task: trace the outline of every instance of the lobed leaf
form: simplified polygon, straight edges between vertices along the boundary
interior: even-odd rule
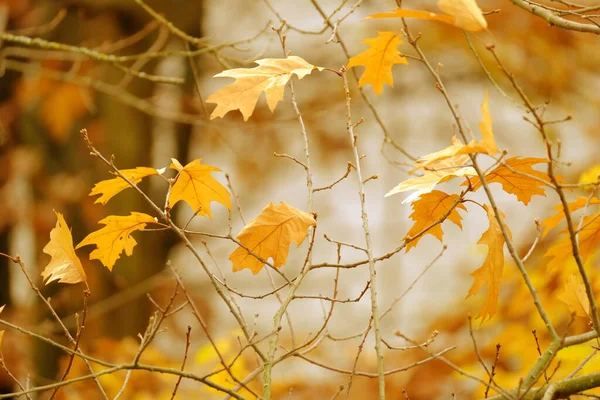
[[[556,227],[565,217],[564,209],[562,204],[559,204],[553,207],[557,212],[556,214],[548,218],[541,223],[541,225],[544,229],[542,233],[542,238],[546,237],[550,230]],[[570,214],[588,205],[595,205],[600,204],[600,200],[595,197],[590,198],[584,197],[578,197],[575,201],[568,203],[568,209]]]
[[[112,197],[124,190],[132,186],[119,176],[115,177],[116,178],[101,181],[96,183],[89,195],[91,196],[98,195],[102,195],[94,201],[97,203],[106,204]],[[141,182],[143,178],[154,175],[161,175],[164,171],[164,169],[158,170],[154,168],[146,167],[135,167],[137,168],[120,170],[121,174],[135,184],[137,184]]]
[[[590,317],[590,304],[583,281],[580,275],[574,273],[569,276],[567,281],[564,286],[564,291],[557,297],[568,306],[570,311],[581,317]]]

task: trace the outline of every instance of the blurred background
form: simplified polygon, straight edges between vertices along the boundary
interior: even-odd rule
[[[96,147],[120,168],[167,167],[173,157],[185,163],[198,158],[228,173],[247,221],[255,217],[269,202],[284,202],[307,211],[305,171],[291,160],[273,156],[274,151],[303,159],[304,141],[288,95],[272,114],[262,98],[247,123],[236,110],[222,119],[208,120],[214,106],[201,100],[231,81],[212,76],[225,69],[254,66],[253,60],[283,55],[279,40],[271,26],[279,27],[283,17],[293,29],[287,31],[287,50],[315,65],[336,69],[348,63],[343,45],[352,57],[368,48],[361,40],[377,36],[377,31],[401,31],[400,20],[361,21],[370,14],[395,9],[395,1],[369,1],[354,10],[336,30],[344,45],[335,41],[323,19],[341,4],[336,0],[228,0],[147,0],[146,4],[186,33],[220,49],[194,57],[168,56],[130,61],[125,71],[109,61],[90,58],[83,52],[4,40],[0,56],[0,252],[21,256],[31,277],[42,287],[40,273],[50,260],[42,251],[56,222],[53,210],[64,213],[76,243],[98,227],[97,222],[108,215],[152,211],[139,195],[127,190],[103,207],[88,195],[94,183],[111,177],[105,165],[90,155],[78,131],[85,128]],[[561,140],[562,160],[571,164],[559,172],[569,182],[576,182],[584,171],[598,163],[600,89],[598,39],[595,35],[558,29],[504,0],[478,2],[484,11],[501,10],[486,16],[490,29],[470,36],[479,58],[499,85],[512,98],[515,94],[484,46],[491,43],[536,104],[548,102],[546,114],[556,120],[572,114],[573,120],[550,127],[553,138]],[[429,235],[414,249],[377,264],[381,306],[385,308],[410,287],[409,292],[382,321],[383,336],[393,347],[406,345],[395,330],[424,343],[438,329],[431,351],[458,346],[446,356],[479,377],[487,377],[475,358],[466,317],[478,314],[484,295],[464,299],[473,279],[468,275],[482,264],[486,252],[475,244],[488,225],[483,210],[473,206],[464,216],[463,229],[444,224],[446,252],[413,284],[444,246]],[[169,259],[181,273],[214,337],[235,355],[237,324],[188,250],[169,232],[145,232],[134,235],[139,244],[131,257],[122,256],[112,272],[86,256],[89,249],[78,251],[90,281],[89,313],[82,345],[89,353],[113,362],[130,362],[154,308],[146,293],[163,305],[172,293],[175,281],[164,265]],[[0,0],[0,31],[116,55],[185,51],[187,44],[149,14],[137,1],[95,0]],[[487,89],[496,141],[511,156],[545,157],[541,136],[522,117],[522,109],[492,85],[460,29],[435,22],[409,21],[412,34],[421,34],[420,45],[440,73],[466,121],[474,128],[481,119],[480,105]],[[394,66],[394,84],[377,97],[370,86],[363,88],[395,143],[415,158],[447,146],[455,131],[449,110],[423,65],[409,59],[409,64]],[[385,143],[385,133],[358,91],[355,78],[350,73],[354,120],[364,119],[357,129],[365,176],[379,175],[365,185],[375,256],[397,248],[410,226],[410,205],[401,203],[406,193],[384,198],[384,194],[409,176],[410,159],[396,147]],[[491,363],[498,343],[502,343],[497,383],[514,387],[538,355],[531,329],[538,329],[542,346],[549,341],[515,268],[507,261],[498,315],[474,329],[482,355]],[[298,101],[308,131],[315,187],[327,186],[344,174],[352,153],[345,129],[343,86],[334,74],[317,72],[294,84]],[[319,227],[313,263],[336,262],[336,247],[321,236],[362,246],[364,242],[355,176],[351,176],[332,189],[314,195]],[[16,264],[0,256],[0,304],[8,304],[2,318],[62,342],[66,341]],[[481,397],[482,387],[459,376],[440,361],[387,377],[390,399],[403,399],[402,388],[413,399]],[[142,360],[178,369],[183,355],[187,325],[193,326],[189,371],[208,372],[219,364],[188,308],[165,321],[169,331],[160,333]],[[10,329],[4,336],[3,353],[8,366],[18,378],[42,385],[58,378],[67,360],[53,348]],[[350,378],[295,358],[275,368],[275,398],[331,398]],[[550,216],[557,197],[536,197],[527,208],[497,187],[493,187],[521,254],[525,254],[535,239],[535,219]],[[258,295],[272,289],[266,270],[255,276],[246,270],[233,274],[228,256],[236,247],[231,241],[208,238],[194,241],[205,255],[208,247],[215,262],[210,267],[223,272],[229,285],[244,293]],[[567,273],[545,274],[543,254],[555,238],[551,234],[535,251],[527,265],[557,326],[566,328],[570,320],[568,308],[556,298]],[[337,304],[327,329],[332,338],[361,334],[371,319],[368,292],[359,302]],[[42,289],[69,329],[76,328],[75,313],[82,310],[82,287],[53,284]],[[123,399],[170,398],[175,378],[135,371]],[[346,341],[325,340],[309,357],[351,371],[362,336]],[[321,301],[307,299],[293,302],[289,312],[297,337],[302,338],[322,326],[324,314]],[[262,334],[270,332],[279,301],[272,296],[262,299],[237,299],[245,315]],[[365,266],[340,272],[339,298],[356,298],[365,288],[369,273]],[[310,272],[301,294],[331,294],[336,270],[324,268]],[[227,234],[228,211],[214,203],[212,220],[198,216],[190,225],[196,230]],[[386,368],[400,367],[427,357],[421,350],[385,351]],[[375,399],[377,380],[355,376],[350,399]],[[96,398],[94,383],[79,383],[59,391],[61,398]],[[152,176],[140,185],[157,204],[164,204],[166,184]],[[291,278],[298,273],[308,245],[293,246],[284,272]],[[376,372],[372,336],[367,337],[357,370]],[[183,382],[179,398],[222,398],[196,384]],[[576,347],[556,372],[568,374],[589,351]],[[101,378],[113,397],[121,389],[125,372]],[[248,356],[235,363],[241,377],[256,368],[256,358]],[[403,1],[403,7],[440,12],[431,1]],[[341,255],[344,264],[364,259],[364,253],[343,247]],[[183,226],[192,216],[192,211],[180,204],[173,216]],[[0,369],[0,391],[11,392],[14,383]],[[587,320],[578,317],[571,325],[571,333],[587,331]],[[184,84],[158,83],[147,75],[181,78]],[[233,233],[245,225],[234,211]],[[458,192],[457,182],[441,185],[442,190]],[[77,362],[70,376],[87,372]],[[347,14],[355,4],[344,3],[339,15]],[[289,332],[283,332],[282,346],[290,346]],[[485,202],[483,190],[472,198]],[[405,43],[399,51],[414,54]],[[226,185],[224,173],[213,175]]]

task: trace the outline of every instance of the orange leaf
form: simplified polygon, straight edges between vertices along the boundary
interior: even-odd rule
[[[362,40],[371,48],[351,58],[347,66],[348,69],[359,65],[364,65],[365,70],[359,81],[359,87],[367,84],[371,84],[374,90],[378,95],[382,92],[384,83],[393,87],[392,67],[396,64],[408,64],[406,58],[401,56],[397,48],[402,42],[399,35],[392,32],[378,32],[378,37]]]
[[[293,242],[299,247],[307,235],[308,227],[317,225],[313,215],[299,210],[281,201],[280,205],[269,204],[262,210],[261,214],[247,224],[237,237],[240,242],[253,253],[264,260],[273,259],[273,266],[279,267],[285,264],[289,250],[289,246]],[[248,268],[256,275],[262,268],[264,263],[240,246],[229,257],[233,264],[233,272]]]
[[[565,216],[562,203],[552,207],[558,212],[545,220],[540,224],[545,228],[542,234],[542,239],[548,234],[550,230],[556,227],[562,220]],[[585,207],[588,202],[588,197],[578,197],[575,201],[568,203],[568,208],[570,214],[580,209]],[[589,200],[589,204],[592,205],[600,204],[600,199],[593,197]]]
[[[135,239],[130,236],[134,231],[142,229],[149,223],[156,223],[156,219],[146,214],[136,212],[132,212],[130,216],[121,216],[111,215],[98,222],[107,226],[91,233],[78,244],[76,248],[88,245],[96,245],[97,248],[90,253],[90,260],[97,259],[111,271],[115,263],[120,257],[121,253],[125,251],[126,255],[131,256],[133,249],[137,243]]]
[[[42,276],[46,284],[53,282],[73,284],[86,281],[87,277],[81,263],[74,250],[71,232],[64,219],[63,215],[55,211],[57,218],[56,226],[51,230],[49,243],[44,247],[43,252],[51,256],[51,260],[42,273]]]
[[[585,287],[581,276],[577,274],[571,274],[565,284],[564,291],[557,297],[568,306],[570,311],[578,316],[589,318],[590,306]]]
[[[0,348],[1,350],[2,341],[4,333],[4,330],[0,330]],[[4,305],[0,307],[0,315],[5,307],[5,305]]]
[[[491,319],[496,312],[500,286],[504,264],[504,252],[503,250],[505,242],[501,228],[495,216],[494,210],[489,205],[484,205],[489,221],[489,226],[488,231],[484,232],[477,244],[488,245],[488,253],[482,266],[471,274],[475,279],[466,297],[466,299],[477,293],[487,283],[488,289],[484,304],[477,317],[483,321],[487,318]],[[500,215],[503,221],[505,217],[500,211]],[[511,234],[505,224],[510,238]]]
[[[500,183],[505,192],[516,195],[517,199],[526,205],[530,202],[532,196],[537,195],[546,196],[543,182],[550,182],[548,175],[544,172],[534,170],[531,166],[542,163],[547,163],[547,160],[542,158],[523,158],[515,157],[508,159],[485,176],[487,183]],[[478,177],[470,181],[475,191],[482,187],[481,182]],[[466,182],[461,185],[466,186],[470,183]]]
[[[462,229],[461,216],[458,211],[460,209],[467,211],[466,207],[460,201],[460,197],[455,194],[449,195],[441,191],[435,190],[427,194],[422,195],[419,200],[412,203],[413,213],[409,216],[415,222],[407,234],[406,237],[412,237],[431,225],[436,222],[447,219]],[[417,245],[419,241],[424,235],[429,234],[442,241],[443,233],[441,222],[431,228],[423,235],[415,239],[408,244],[406,248],[406,252]]]
[[[214,76],[236,78],[235,82],[210,95],[205,102],[218,104],[209,119],[222,117],[230,111],[239,109],[245,121],[249,119],[253,112],[260,95],[264,90],[269,110],[274,111],[279,101],[283,99],[285,87],[294,74],[300,79],[308,75],[315,69],[322,70],[322,68],[313,66],[298,56],[292,56],[282,59],[276,59],[272,58],[257,60],[258,67],[226,70]]]
[[[424,171],[422,176],[412,178],[402,182],[385,194],[385,198],[398,193],[414,190],[416,191],[402,201],[402,204],[414,201],[422,195],[431,192],[436,185],[449,180],[455,177],[466,176],[472,176],[477,175],[476,171],[471,167],[465,167],[461,165],[466,162],[468,158],[467,156],[460,156],[435,162]]]
[[[579,251],[582,261],[585,262],[587,258],[596,252],[600,243],[600,212],[584,218],[582,228],[578,235],[579,247]],[[572,245],[569,235],[564,235],[561,239],[546,252],[544,256],[553,257],[547,266],[549,271],[553,271],[555,268],[562,267],[569,258],[573,256]]]
[[[194,211],[200,215],[207,215],[212,218],[210,207],[211,201],[216,201],[231,209],[230,195],[226,188],[210,175],[213,172],[222,170],[212,166],[201,164],[201,159],[194,160],[183,167],[177,160],[173,159],[173,163],[169,167],[179,171],[175,183],[172,187],[169,195],[168,204],[171,208],[178,202],[182,200],[191,206]]]
[[[482,13],[475,0],[438,0],[438,7],[447,14],[447,15],[418,10],[408,10],[399,8],[391,12],[373,14],[365,19],[395,18],[416,18],[437,21],[452,25],[465,30],[474,32],[487,28],[487,22]]]
[[[126,181],[119,176],[115,177],[116,178],[101,181],[96,183],[89,196],[92,196],[100,194],[101,196],[96,199],[95,203],[105,204],[114,196],[120,192],[130,187],[131,187]],[[164,169],[158,170],[154,168],[144,167],[135,167],[137,168],[120,170],[121,173],[134,184],[141,182],[143,178],[154,175],[161,175]]]

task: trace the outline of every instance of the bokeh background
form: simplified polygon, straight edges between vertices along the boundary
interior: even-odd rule
[[[288,159],[273,156],[274,151],[303,159],[303,139],[288,96],[272,114],[262,99],[247,123],[236,111],[214,121],[207,118],[213,106],[200,101],[230,81],[211,77],[226,68],[252,67],[255,59],[283,56],[279,41],[271,26],[280,26],[279,16],[301,30],[320,32],[325,25],[319,6],[327,15],[339,5],[339,1],[243,0],[147,0],[147,4],[185,32],[214,45],[250,40],[193,58],[168,57],[132,63],[131,67],[150,74],[184,78],[184,85],[158,83],[127,74],[109,63],[90,59],[83,54],[3,42],[0,57],[0,252],[21,256],[31,276],[41,285],[40,274],[50,258],[41,252],[55,223],[54,210],[64,213],[77,242],[97,227],[97,221],[110,214],[152,211],[135,192],[127,191],[103,207],[87,195],[95,182],[110,178],[106,166],[90,155],[78,131],[86,127],[95,146],[121,168],[168,166],[172,157],[184,163],[197,158],[228,173],[247,220],[255,217],[267,203],[283,201],[305,211],[307,203],[304,169]],[[598,39],[595,35],[558,29],[506,1],[479,1],[483,11],[501,10],[486,16],[490,30],[470,36],[481,60],[508,97],[491,84],[460,29],[434,22],[409,21],[413,34],[421,33],[420,45],[433,64],[437,65],[452,97],[466,121],[476,128],[485,91],[489,91],[494,131],[499,147],[512,156],[544,157],[542,137],[523,119],[512,89],[485,48],[490,42],[536,104],[548,102],[546,114],[559,119],[572,114],[570,122],[551,126],[551,134],[562,143],[563,176],[567,182],[577,182],[581,173],[598,163],[600,90]],[[215,338],[233,353],[237,345],[235,322],[186,248],[169,232],[137,233],[138,246],[131,257],[121,257],[112,273],[80,252],[93,291],[83,345],[90,353],[114,361],[128,362],[137,350],[137,334],[144,331],[153,308],[146,295],[165,302],[175,284],[165,265],[168,259],[180,270]],[[397,331],[424,343],[436,329],[440,332],[431,350],[457,346],[447,357],[483,379],[486,374],[477,362],[469,334],[466,315],[476,315],[483,302],[483,295],[464,300],[473,279],[468,275],[480,265],[486,253],[476,243],[488,224],[483,211],[474,207],[464,214],[463,229],[444,224],[446,251],[382,321],[384,339],[396,346],[407,344],[393,332]],[[133,1],[101,0],[11,0],[0,2],[0,30],[119,55],[184,50],[187,46]],[[380,97],[369,86],[364,89],[396,144],[417,157],[445,147],[455,131],[451,114],[424,66],[409,59],[409,64],[394,67],[394,88],[386,86]],[[378,179],[367,182],[367,201],[375,255],[385,254],[399,245],[410,226],[410,206],[401,204],[405,194],[384,198],[385,193],[409,176],[408,157],[384,141],[384,134],[350,76],[355,120],[365,118],[357,130],[365,177],[377,173]],[[318,72],[295,83],[299,106],[308,130],[315,186],[326,186],[344,174],[352,153],[345,129],[343,86],[334,74]],[[502,345],[497,383],[513,388],[537,356],[532,330],[537,328],[542,346],[548,339],[514,267],[507,261],[499,315],[474,328],[484,359],[493,362],[496,342]],[[333,189],[314,195],[319,225],[314,262],[336,261],[336,247],[321,236],[360,245],[364,242],[356,182],[352,175]],[[414,399],[481,397],[483,390],[438,361],[387,377],[389,398],[403,399],[402,388]],[[59,341],[64,340],[17,266],[0,257],[0,303],[8,305],[2,317]],[[190,370],[209,371],[219,363],[188,309],[167,320],[168,332],[159,334],[144,360],[178,368],[184,351],[186,326],[193,325]],[[54,349],[11,330],[4,336],[3,353],[7,364],[18,377],[42,384],[56,379],[66,360]],[[275,398],[331,398],[348,377],[293,358],[275,369]],[[384,308],[408,288],[444,246],[429,235],[414,250],[377,264],[380,292],[379,302]],[[558,202],[553,194],[535,198],[527,208],[494,186],[521,255],[526,253],[536,236],[535,218],[546,218]],[[337,30],[351,56],[368,48],[361,40],[376,36],[377,31],[401,31],[399,20],[362,21],[368,14],[395,9],[394,1],[368,1],[356,9]],[[348,61],[339,43],[332,41],[329,27],[319,35],[287,30],[287,50],[315,65],[338,69]],[[556,298],[567,273],[545,274],[543,253],[556,237],[551,236],[537,247],[527,265],[556,324],[565,329],[570,320],[568,308]],[[216,265],[237,290],[256,295],[269,291],[272,284],[265,270],[255,276],[248,271],[232,273],[228,255],[236,246],[228,240],[205,239]],[[366,329],[371,314],[368,293],[358,303],[338,304],[327,329],[332,337],[352,336]],[[135,372],[123,399],[170,398],[174,378]],[[326,340],[309,356],[337,368],[351,369],[361,338],[342,342]],[[52,284],[42,290],[70,328],[76,327],[74,313],[81,311],[81,288]],[[322,303],[317,300],[298,300],[289,309],[298,338],[315,331],[323,321]],[[273,296],[263,299],[238,299],[241,307],[260,332],[270,332],[278,302]],[[340,298],[354,298],[363,290],[368,279],[367,265],[340,273]],[[331,293],[335,270],[323,268],[308,275],[303,294]],[[224,207],[213,205],[213,219],[195,218],[193,229],[226,234],[229,215]],[[421,350],[387,351],[385,357],[388,368],[403,366],[427,357]],[[355,376],[350,399],[375,399],[376,380]],[[82,383],[60,391],[62,398],[95,398],[94,385]],[[161,179],[149,179],[140,186],[159,204],[164,203],[165,185]],[[358,370],[376,372],[372,336],[367,337]],[[291,277],[299,271],[307,245],[292,249],[284,272]],[[178,395],[182,398],[222,398],[186,381]],[[589,346],[575,349],[561,362],[557,377],[588,354]],[[102,378],[114,396],[121,388],[125,373]],[[250,356],[236,364],[242,377],[254,369],[257,361]],[[438,11],[432,1],[404,1],[404,7]],[[193,214],[181,204],[173,212],[178,223],[185,224]],[[343,262],[363,260],[362,252],[343,248]],[[577,318],[568,329],[573,333],[586,331],[588,321]],[[0,371],[1,390],[11,390],[12,382]],[[234,212],[233,229],[236,233],[245,225]],[[441,190],[457,191],[457,183],[446,183]],[[399,50],[412,55],[412,49],[404,43]],[[354,5],[347,2],[340,12],[342,16]],[[481,192],[473,198],[486,201]],[[225,184],[224,174],[214,174]],[[281,344],[290,344],[284,333]],[[71,374],[86,372],[82,366]]]

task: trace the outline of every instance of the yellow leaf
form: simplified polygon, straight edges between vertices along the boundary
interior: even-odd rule
[[[64,219],[63,215],[55,211],[57,218],[56,226],[51,230],[49,243],[44,247],[43,252],[51,256],[51,260],[42,273],[42,276],[46,284],[53,282],[73,284],[86,281],[87,277],[81,263],[74,250],[71,232]]]
[[[4,330],[0,330],[0,348],[1,350],[2,341],[4,333]],[[4,305],[0,307],[0,315],[5,307],[5,305]]]
[[[189,204],[195,212],[201,215],[207,215],[212,218],[210,207],[211,201],[216,201],[231,209],[230,195],[226,188],[210,175],[213,172],[222,170],[212,166],[201,164],[201,159],[197,159],[187,164],[184,168],[176,159],[170,167],[179,171],[175,183],[171,189],[168,200],[168,204],[171,208],[178,202],[182,200]]]
[[[424,169],[434,162],[471,153],[484,153],[492,156],[498,153],[498,148],[495,142],[492,130],[492,118],[489,112],[488,101],[488,95],[487,90],[481,107],[482,111],[482,121],[478,124],[482,133],[482,141],[473,140],[464,146],[455,135],[451,140],[451,145],[439,151],[420,157],[417,161],[414,170],[420,169]]]
[[[475,32],[487,28],[487,23],[480,8],[478,6],[475,0],[438,0],[438,7],[448,15],[416,10],[409,10],[399,8],[391,12],[373,14],[365,19],[395,18],[416,18],[437,21],[449,24],[465,30]]]
[[[460,209],[467,211],[466,207],[460,202],[460,197],[455,194],[449,195],[441,191],[435,190],[431,192],[423,195],[418,200],[412,203],[413,211],[409,217],[415,222],[407,234],[406,237],[413,237],[434,223],[444,219],[449,220],[462,229],[461,216],[458,211]],[[415,247],[421,238],[426,234],[432,235],[442,242],[443,232],[441,222],[430,229],[423,235],[410,242],[406,248],[406,252]]]
[[[565,284],[564,291],[557,297],[568,306],[570,311],[578,316],[589,318],[590,306],[585,287],[580,275],[576,274],[571,274]]]
[[[135,239],[130,236],[134,231],[142,229],[149,223],[156,223],[156,219],[149,215],[137,212],[133,212],[128,216],[119,216],[111,215],[98,222],[107,226],[91,233],[78,244],[76,248],[88,245],[96,245],[97,248],[90,253],[90,260],[97,259],[111,271],[115,263],[120,257],[121,253],[125,251],[126,255],[131,256],[133,249],[137,243]]]
[[[529,203],[533,195],[546,196],[544,182],[550,182],[548,175],[544,172],[534,170],[531,166],[542,163],[547,163],[547,160],[542,158],[525,158],[516,157],[508,159],[485,176],[487,183],[500,183],[505,192],[516,195],[517,199],[526,205]],[[481,182],[478,177],[472,180],[473,190],[477,190],[482,187]],[[465,182],[462,186],[467,186],[469,182]]]
[[[114,196],[125,189],[131,187],[125,180],[118,176],[115,178],[101,181],[96,183],[89,196],[102,195],[96,199],[95,203],[105,204]],[[137,168],[120,170],[121,173],[134,184],[141,182],[143,178],[154,175],[159,175],[164,171],[160,171],[154,168],[144,167],[135,167]]]
[[[371,48],[351,58],[347,66],[348,69],[359,65],[363,65],[365,70],[359,81],[359,87],[367,84],[371,84],[374,90],[378,95],[382,92],[384,83],[393,87],[392,67],[396,64],[408,64],[406,58],[401,56],[397,48],[402,42],[399,35],[392,32],[378,32],[379,37],[362,40]]]
[[[579,248],[579,253],[583,263],[589,257],[595,253],[600,243],[600,212],[584,218],[582,228],[578,234]],[[553,271],[555,268],[562,267],[569,258],[573,256],[572,245],[569,234],[566,234],[544,254],[548,257],[553,257],[551,261],[547,264],[548,271]]]
[[[552,207],[558,212],[545,220],[540,224],[544,227],[544,231],[542,233],[542,239],[548,234],[550,230],[556,227],[562,220],[565,216],[562,203]],[[600,199],[593,197],[589,199],[586,197],[578,197],[575,201],[568,203],[568,209],[570,214],[580,209],[585,207],[588,202],[589,201],[589,205],[595,205],[600,204]]]
[[[489,221],[489,228],[483,234],[477,244],[488,245],[488,253],[482,266],[471,274],[475,279],[466,297],[466,299],[477,293],[487,283],[488,289],[484,304],[477,317],[483,320],[490,318],[496,313],[499,294],[500,283],[502,276],[504,264],[504,252],[503,250],[505,242],[500,225],[497,220],[493,209],[489,205],[484,205]],[[501,219],[504,220],[504,215],[500,212]],[[505,225],[509,235],[512,238],[507,226]]]
[[[284,59],[276,59],[270,58],[255,61],[260,66],[252,68],[243,68],[227,70],[214,76],[236,78],[235,82],[223,88],[209,96],[206,101],[217,105],[210,118],[222,117],[231,110],[240,110],[246,122],[252,114],[260,95],[264,91],[269,108],[273,112],[279,101],[283,99],[285,86],[294,73],[300,79],[308,75],[315,69],[322,70],[322,68],[313,66],[298,56],[291,56]]]
[[[462,164],[467,161],[468,156],[461,156],[448,159],[446,159],[433,163],[427,170],[423,171],[423,175],[415,178],[412,178],[402,182],[388,192],[385,196],[386,197],[399,193],[414,190],[416,191],[402,201],[402,204],[414,201],[422,195],[431,192],[435,186],[439,183],[447,181],[455,177],[466,176],[472,176],[477,175],[476,171],[471,167],[463,167]]]
[[[583,172],[580,176],[578,182],[580,184],[588,184],[592,185],[599,181],[598,180],[598,179],[600,175],[600,165],[594,165],[588,169]]]
[[[253,253],[264,260],[273,259],[273,266],[279,267],[285,264],[289,250],[289,246],[293,242],[299,247],[307,235],[308,227],[317,225],[314,216],[290,206],[282,201],[279,205],[269,204],[262,210],[261,214],[247,224],[237,237],[240,242]],[[248,268],[256,275],[262,268],[264,263],[240,246],[229,257],[233,264],[233,272]]]

